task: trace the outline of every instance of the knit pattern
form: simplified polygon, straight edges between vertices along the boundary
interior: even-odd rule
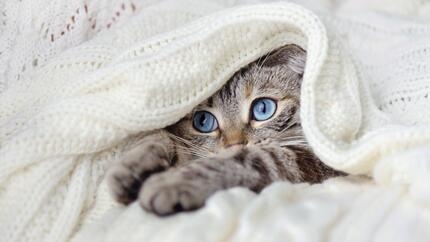
[[[426,187],[430,173],[429,147],[430,141],[430,104],[429,100],[430,58],[430,26],[421,22],[404,20],[371,13],[348,16],[342,11],[335,14],[323,4],[316,6],[307,5],[312,11],[292,3],[277,3],[237,6],[251,1],[90,1],[41,1],[3,2],[0,52],[0,241],[70,241],[118,241],[126,237],[128,241],[174,241],[187,228],[202,232],[190,232],[189,241],[263,241],[262,235],[271,235],[270,222],[287,226],[275,230],[272,241],[293,238],[298,241],[314,241],[321,237],[340,242],[350,238],[365,242],[373,238],[390,238],[398,217],[407,225],[430,224],[429,217],[418,215],[417,211],[428,213],[429,193]],[[160,220],[143,212],[135,205],[124,211],[109,197],[103,177],[108,167],[120,158],[122,153],[137,141],[140,133],[174,123],[221,87],[237,70],[273,49],[293,42],[307,50],[308,55],[301,96],[301,117],[306,137],[315,151],[327,165],[355,174],[373,175],[374,181],[339,179],[320,185],[275,184],[258,196],[243,189],[222,192],[209,201],[208,206],[196,213]],[[413,232],[394,238],[415,241],[430,236],[425,228],[417,226]],[[388,214],[393,216],[379,236],[373,232],[379,218]],[[358,235],[349,229],[355,222],[366,232]],[[211,221],[217,227],[203,233],[206,221]],[[263,212],[263,207],[274,207],[273,214]],[[396,205],[399,209],[392,213],[383,213]],[[424,2],[416,1],[417,6],[427,6]],[[362,210],[368,208],[370,212],[363,215]],[[253,234],[250,228],[261,228]],[[297,232],[297,226],[307,228]],[[114,218],[115,224],[106,223]]]

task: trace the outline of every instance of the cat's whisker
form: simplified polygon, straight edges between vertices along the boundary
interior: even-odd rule
[[[277,139],[282,140],[305,140],[304,137],[305,136],[286,136],[284,137],[277,137]]]
[[[276,135],[271,137],[273,139],[303,139],[306,137],[302,134],[292,135],[290,135],[280,132],[278,132]],[[251,133],[250,135],[254,138],[261,139],[265,139],[265,137],[260,135],[256,133]]]
[[[191,151],[192,152],[199,153],[207,156],[209,155],[213,155],[214,153],[210,151],[201,149],[197,147],[186,147],[182,146],[183,149],[186,149]]]
[[[212,155],[212,153],[204,152],[198,150],[194,150],[192,149],[188,151],[192,152],[193,154],[197,154],[205,158],[210,157],[208,156]]]
[[[296,147],[309,148],[309,146],[304,144],[283,144],[279,146],[282,147]]]
[[[280,142],[296,142],[307,143],[307,141],[305,139],[301,138],[288,138],[284,139],[282,138],[277,140]]]
[[[301,141],[306,142],[306,140],[304,136],[282,136],[284,137],[280,136],[282,137],[277,137],[277,140],[282,141]]]
[[[190,141],[183,138],[170,133],[167,134],[172,138],[175,139],[180,142],[191,147],[195,148],[199,150],[203,150],[207,152],[210,152],[210,149],[204,145],[199,146],[195,144],[194,144]]]
[[[174,139],[189,146],[195,147],[196,145],[189,141],[183,138],[170,133],[168,133],[169,136]]]
[[[182,151],[178,151],[177,150],[178,154],[190,155],[198,158],[204,158],[202,159],[207,158],[206,156],[202,156],[198,154],[187,152]]]
[[[309,146],[307,142],[304,140],[283,140],[279,141],[279,143],[281,146],[304,146],[308,147]]]
[[[214,154],[211,152],[209,152],[205,150],[197,149],[192,147],[188,147],[176,144],[173,146],[177,149],[176,150],[183,152],[182,153],[186,152],[189,154],[190,154],[198,156],[202,158],[206,158]]]
[[[283,128],[280,132],[279,130],[278,136],[281,135],[283,135],[283,133],[298,123],[294,122],[292,123],[290,123],[287,127]]]
[[[309,147],[309,146],[308,142],[303,138],[305,137],[301,135],[297,135],[299,136],[276,137],[272,139],[275,144],[277,144],[282,147],[301,147],[305,148]],[[264,140],[264,138],[259,138],[257,137],[257,139],[262,140]],[[258,136],[256,135],[255,135],[254,136]]]
[[[188,153],[178,152],[178,154],[190,155],[197,158],[202,159],[207,158],[205,157],[204,157],[190,153]]]
[[[192,151],[188,149],[182,148],[177,148],[176,151],[178,153],[189,155],[191,155],[195,156],[199,158],[207,158],[208,156],[208,155],[201,153]]]
[[[260,64],[261,57],[258,59],[257,64],[257,71],[252,74],[257,73],[259,73],[267,60],[271,55],[272,54],[267,54],[269,55],[265,55],[263,60]]]
[[[200,146],[195,144],[190,141],[178,136],[172,134],[172,137],[185,144],[185,145],[189,145],[187,146],[192,147],[199,150],[204,150],[208,152],[210,152],[209,146],[208,148],[206,145],[203,144],[201,145]]]

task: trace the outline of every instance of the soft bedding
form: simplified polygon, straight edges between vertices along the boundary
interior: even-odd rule
[[[384,13],[369,11],[368,5],[377,10],[385,8],[367,1],[338,3],[329,1],[262,2],[250,1],[181,1],[84,2],[78,1],[3,2],[0,54],[0,173],[0,241],[318,241],[428,241],[430,220],[430,101],[430,26],[425,17],[430,5],[423,1],[394,1]],[[172,124],[221,87],[236,70],[271,50],[288,43],[294,43],[306,49],[308,55],[301,93],[301,118],[306,137],[316,153],[328,165],[347,172],[353,176],[333,179],[318,185],[279,183],[273,184],[258,195],[242,188],[236,188],[215,194],[201,210],[165,218],[158,218],[143,211],[135,204],[125,208],[116,204],[108,194],[104,175],[109,166],[146,131]]]

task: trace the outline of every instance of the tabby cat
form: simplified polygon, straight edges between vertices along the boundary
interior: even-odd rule
[[[306,51],[295,45],[286,45],[257,60],[239,71],[228,81],[224,87],[207,100],[196,107],[192,112],[175,124],[164,129],[152,132],[141,139],[138,145],[126,153],[122,160],[111,169],[108,175],[110,188],[117,201],[127,204],[137,199],[144,209],[159,215],[168,215],[178,212],[196,209],[204,205],[206,199],[217,191],[237,186],[246,187],[253,191],[258,192],[274,181],[286,180],[295,183],[303,182],[316,183],[333,176],[343,174],[328,167],[315,156],[304,138],[299,117],[300,101],[300,87],[305,65]]]

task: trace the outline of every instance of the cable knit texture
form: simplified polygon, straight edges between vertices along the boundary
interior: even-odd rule
[[[25,0],[0,2],[0,241],[179,241],[426,241],[430,236],[430,193],[428,188],[430,173],[430,26],[428,20],[430,5],[424,1],[390,1],[390,8],[375,4],[372,8],[386,13],[353,10],[368,9],[373,1],[295,1],[306,7],[287,2],[250,4],[257,1],[198,1],[182,0],[160,1],[108,1]],[[374,179],[362,178],[337,178],[318,185],[276,183],[257,195],[241,187],[218,193],[199,211],[161,219],[144,212],[135,204],[127,208],[120,207],[109,195],[103,177],[110,164],[117,161],[125,150],[136,142],[139,133],[172,124],[221,87],[235,71],[271,50],[289,43],[298,44],[307,50],[307,64],[302,85],[301,116],[306,137],[311,145],[324,162],[333,167],[350,173],[371,175]]]

